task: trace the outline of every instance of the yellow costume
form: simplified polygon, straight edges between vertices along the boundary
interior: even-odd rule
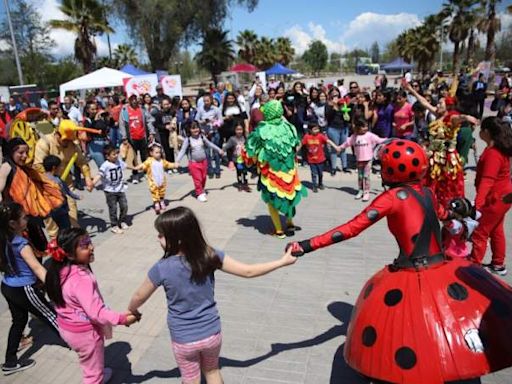
[[[158,160],[152,157],[148,157],[141,165],[142,169],[146,174],[151,195],[153,202],[157,203],[164,200],[166,191],[167,180],[165,174],[165,170],[170,169],[175,167],[175,163],[172,163],[164,159]]]
[[[44,173],[43,162],[44,158],[49,155],[54,155],[61,159],[61,163],[57,171],[58,176],[62,173],[75,154],[77,154],[75,162],[76,166],[80,167],[83,175],[89,178],[91,177],[90,169],[86,159],[79,145],[69,141],[66,147],[62,146],[57,140],[55,133],[42,136],[36,143],[33,167],[39,172]],[[67,200],[69,207],[69,215],[72,226],[78,227],[78,211],[76,201],[67,195]],[[54,238],[57,234],[58,228],[53,219],[49,218],[44,220],[49,237]],[[68,175],[64,181],[72,190],[73,184],[71,175]],[[67,137],[62,137],[67,139]]]

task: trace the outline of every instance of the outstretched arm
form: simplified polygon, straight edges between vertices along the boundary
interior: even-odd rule
[[[355,237],[367,228],[389,214],[393,208],[393,195],[388,191],[383,193],[379,196],[365,209],[351,220],[346,223],[332,229],[321,235],[305,240],[289,244],[288,247],[292,246],[292,255],[299,256],[333,244],[339,242]]]

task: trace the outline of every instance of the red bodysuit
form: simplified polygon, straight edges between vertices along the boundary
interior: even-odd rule
[[[383,268],[366,283],[356,302],[348,329],[344,352],[345,359],[350,366],[365,376],[393,383],[440,384],[449,381],[475,378],[512,365],[512,289],[480,267],[466,260],[446,260],[440,242],[439,225],[434,208],[437,204],[431,191],[416,184],[394,188],[384,192],[352,220],[321,235],[298,244],[307,252],[356,236],[386,215],[391,233],[395,236],[401,251],[394,263]],[[436,210],[441,218],[447,218],[447,212],[440,207]]]

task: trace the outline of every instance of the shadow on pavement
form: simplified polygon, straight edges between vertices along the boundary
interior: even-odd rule
[[[273,232],[272,226],[269,215],[259,215],[252,218],[245,218],[243,217],[236,220],[237,224],[245,227],[257,229],[259,233],[267,235]]]

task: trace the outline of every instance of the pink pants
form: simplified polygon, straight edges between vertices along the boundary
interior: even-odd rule
[[[205,192],[204,191],[207,175],[207,159],[197,162],[190,161],[188,165],[190,175],[192,176],[193,182],[194,184],[196,197]]]
[[[83,380],[82,384],[103,384],[104,374],[104,340],[102,335],[95,329],[83,332],[71,332],[61,328],[59,332],[61,336],[72,349],[78,353],[80,368],[81,366]]]
[[[186,384],[198,379],[201,375],[201,371],[206,372],[219,368],[219,357],[222,341],[221,333],[216,334],[195,342],[180,344],[181,343],[172,342],[172,346],[174,353],[182,378],[182,382]]]

